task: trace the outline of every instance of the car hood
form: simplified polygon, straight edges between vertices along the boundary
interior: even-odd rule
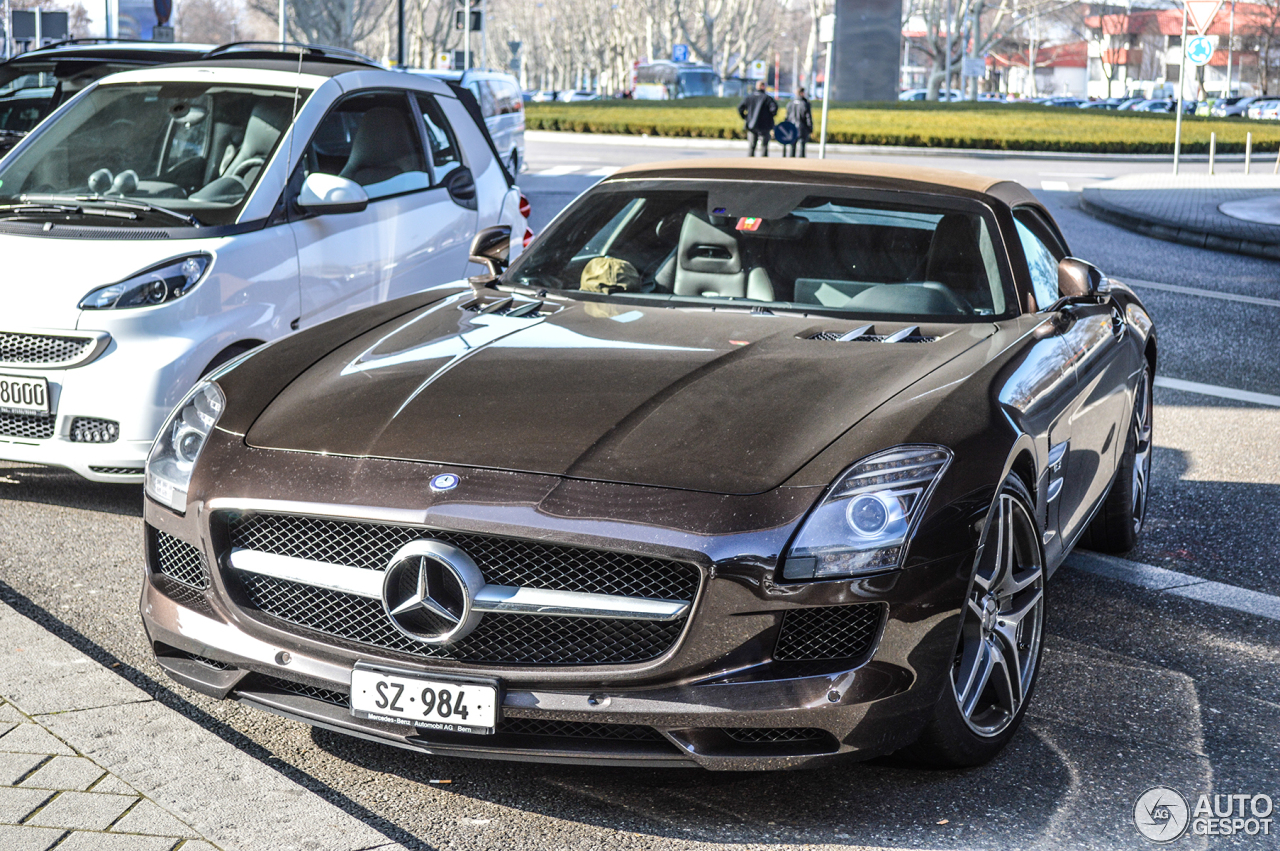
[[[0,331],[20,328],[75,329],[81,317],[79,303],[87,293],[98,287],[115,283],[165,260],[184,254],[184,248],[203,249],[202,241],[127,239],[72,239],[0,233],[0,256],[4,269],[0,279],[0,301],[4,306],[0,321]],[[120,235],[125,237],[129,232],[121,228]]]
[[[931,343],[838,342],[808,339],[820,331],[847,331],[859,323],[782,314],[754,316],[747,312],[558,301],[545,304],[550,315],[521,318],[463,309],[470,296],[462,294],[367,333],[331,351],[287,385],[248,429],[247,443],[258,448],[419,461],[732,494],[758,493],[774,488],[881,403],[990,335],[992,324],[941,325],[942,337]]]

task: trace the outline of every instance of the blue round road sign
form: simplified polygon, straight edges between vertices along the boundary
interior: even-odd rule
[[[1203,66],[1208,64],[1214,52],[1213,40],[1206,36],[1193,36],[1188,39],[1186,53],[1188,61],[1197,66]]]
[[[780,144],[787,145],[793,144],[799,139],[799,132],[797,126],[793,123],[789,121],[784,121],[774,127],[774,137]]]

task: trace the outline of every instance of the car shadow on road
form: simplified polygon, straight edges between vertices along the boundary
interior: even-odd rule
[[[7,500],[54,505],[70,508],[129,516],[141,517],[143,502],[142,487],[138,484],[112,484],[91,482],[63,469],[6,462],[0,462],[0,501]]]

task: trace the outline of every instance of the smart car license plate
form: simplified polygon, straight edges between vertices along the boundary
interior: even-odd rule
[[[0,412],[24,414],[48,414],[50,410],[48,386],[47,380],[42,377],[30,377],[7,375],[0,375]]]
[[[354,716],[379,721],[412,725],[440,731],[481,734],[492,734],[496,726],[499,697],[497,681],[455,680],[422,677],[416,674],[358,664],[352,674],[351,711]]]

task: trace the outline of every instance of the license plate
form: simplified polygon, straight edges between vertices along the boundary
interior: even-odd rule
[[[0,375],[0,412],[26,414],[46,414],[50,413],[48,384],[44,377],[24,377],[8,375]]]
[[[499,693],[496,681],[471,681],[430,678],[400,671],[357,665],[352,674],[351,697],[351,713],[357,717],[442,731],[491,735],[496,727]]]

